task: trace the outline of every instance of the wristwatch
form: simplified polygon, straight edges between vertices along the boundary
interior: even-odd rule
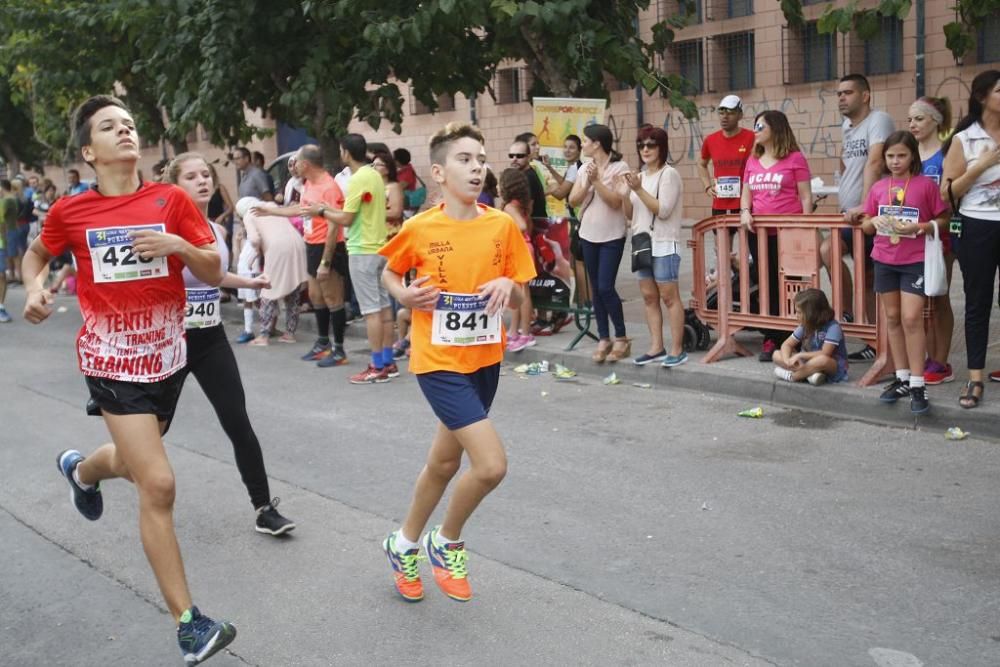
[[[325,217],[325,214],[326,208],[325,204],[319,204],[319,216],[321,217]]]

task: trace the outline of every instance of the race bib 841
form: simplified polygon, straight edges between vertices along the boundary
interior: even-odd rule
[[[465,294],[442,292],[435,307],[432,323],[432,344],[439,345],[464,346],[481,345],[501,342],[500,314],[488,315],[485,309],[489,299],[477,294]]]

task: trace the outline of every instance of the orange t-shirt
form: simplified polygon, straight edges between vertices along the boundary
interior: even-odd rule
[[[416,277],[431,276],[425,284],[451,293],[476,294],[479,286],[498,277],[507,277],[517,283],[526,283],[536,275],[534,263],[517,226],[508,214],[479,204],[480,216],[472,220],[455,220],[443,213],[445,205],[441,204],[407,220],[398,234],[384,245],[379,253],[387,258],[387,268],[403,276],[411,269],[416,269]],[[470,373],[502,361],[504,352],[504,335],[499,343],[467,346],[435,345],[431,343],[433,314],[427,311],[412,311],[410,371],[417,374],[439,371]]]
[[[303,205],[313,205],[321,202],[334,209],[341,210],[344,204],[344,195],[332,176],[325,172],[316,182],[304,181],[299,202]],[[328,231],[329,223],[324,216],[304,217],[304,234],[305,242],[311,244],[325,244]],[[342,242],[344,238],[344,228],[340,227],[337,234],[337,242]]]

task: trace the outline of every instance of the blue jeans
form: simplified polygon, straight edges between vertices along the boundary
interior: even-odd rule
[[[614,325],[616,337],[625,337],[626,333],[621,299],[615,288],[615,283],[619,266],[623,256],[625,244],[625,237],[613,241],[594,243],[581,238],[580,243],[584,262],[593,293],[593,308],[599,335],[602,339],[609,338],[609,317]]]

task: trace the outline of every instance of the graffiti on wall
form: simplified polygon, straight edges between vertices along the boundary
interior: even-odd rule
[[[842,119],[837,107],[836,90],[831,88],[820,88],[814,98],[798,99],[787,97],[776,103],[769,100],[766,94],[759,100],[744,100],[744,118],[751,121],[755,115],[763,111],[775,109],[785,113],[800,145],[807,156],[837,158],[840,154],[840,131]],[[669,137],[669,148],[668,163],[675,165],[686,160],[694,161],[698,158],[704,137],[719,129],[715,105],[699,106],[697,119],[687,119],[679,111],[671,110],[662,124]]]

